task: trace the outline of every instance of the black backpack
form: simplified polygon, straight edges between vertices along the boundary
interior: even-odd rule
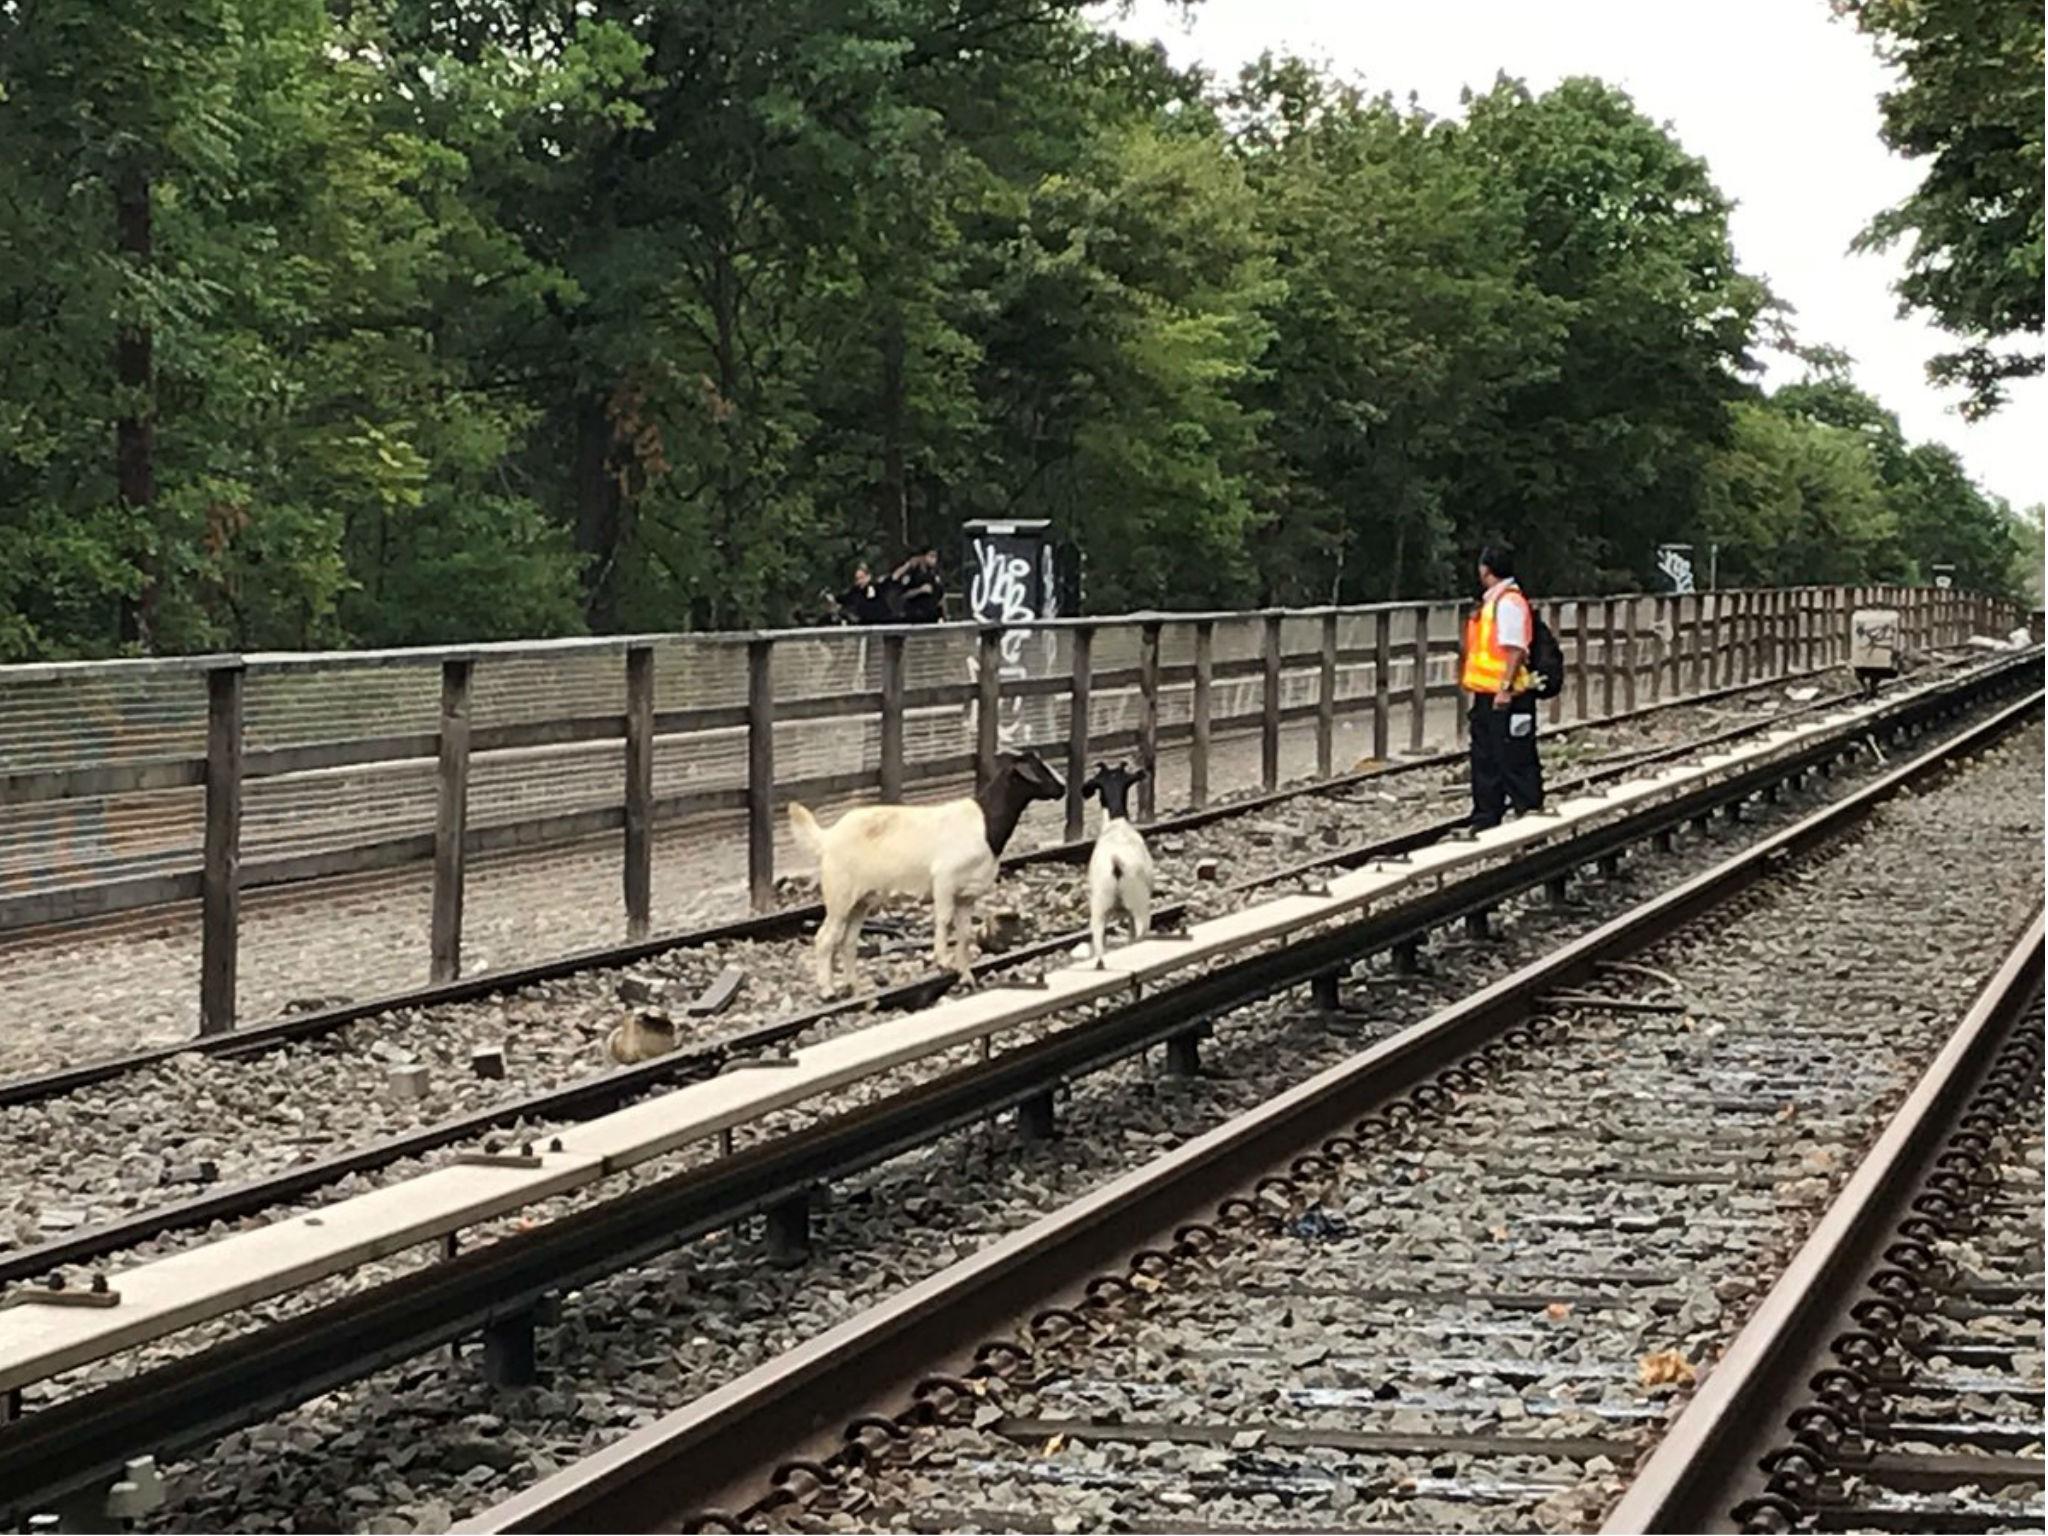
[[[1525,665],[1536,678],[1536,685],[1531,691],[1536,698],[1546,700],[1557,697],[1563,689],[1565,663],[1562,650],[1553,633],[1531,605],[1532,633]]]

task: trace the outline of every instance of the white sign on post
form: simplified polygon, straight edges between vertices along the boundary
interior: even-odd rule
[[[1849,666],[1855,671],[1896,672],[1900,625],[1898,609],[1873,607],[1854,610],[1851,619]]]
[[[966,525],[969,577],[969,611],[978,623],[1004,627],[999,642],[999,673],[1007,683],[1050,671],[1057,658],[1058,638],[1051,630],[1034,633],[1018,626],[1057,616],[1052,552],[1044,521],[1025,522],[979,522]],[[1005,751],[1020,743],[1027,701],[1017,689],[1007,690],[997,721],[997,740]],[[966,658],[970,680],[979,680],[979,652]]]

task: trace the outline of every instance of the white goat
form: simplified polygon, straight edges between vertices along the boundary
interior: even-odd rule
[[[816,979],[821,992],[832,994],[840,966],[852,973],[862,922],[887,896],[930,897],[934,904],[934,960],[942,969],[950,963],[970,985],[973,905],[994,886],[1000,855],[1030,802],[1062,798],[1066,787],[1035,753],[1000,755],[992,778],[976,796],[928,806],[888,805],[855,809],[826,829],[800,804],[792,804],[789,815],[796,841],[817,859],[826,915],[816,937]],[[948,930],[955,937],[949,962]]]
[[[1100,795],[1106,819],[1095,841],[1089,864],[1090,915],[1093,951],[1099,969],[1103,963],[1107,922],[1112,911],[1120,909],[1131,917],[1135,938],[1142,939],[1149,933],[1151,904],[1155,876],[1153,862],[1143,836],[1127,816],[1128,790],[1148,776],[1147,769],[1128,770],[1121,764],[1099,768],[1083,786],[1084,795]]]

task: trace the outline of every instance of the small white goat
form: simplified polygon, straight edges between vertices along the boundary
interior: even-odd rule
[[[973,904],[993,887],[1001,853],[1030,802],[1062,798],[1066,787],[1035,753],[1000,755],[992,779],[976,796],[928,806],[888,805],[855,809],[824,829],[806,807],[793,803],[789,814],[796,841],[819,860],[819,875],[826,915],[816,937],[816,979],[821,992],[832,994],[841,964],[851,974],[863,920],[888,896],[930,897],[934,904],[934,960],[941,968],[951,964],[970,985]],[[955,936],[949,963],[948,930]]]
[[[1143,939],[1149,932],[1154,876],[1153,862],[1143,836],[1128,818],[1128,790],[1148,777],[1147,769],[1129,770],[1120,764],[1099,768],[1083,785],[1084,796],[1100,795],[1106,819],[1095,841],[1089,864],[1090,911],[1093,952],[1099,969],[1103,965],[1107,922],[1112,911],[1120,909],[1130,916],[1136,939]]]

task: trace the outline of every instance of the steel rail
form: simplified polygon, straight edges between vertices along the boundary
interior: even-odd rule
[[[0,1431],[0,1488],[11,1506],[83,1486],[137,1454],[172,1455],[306,1398],[512,1316],[530,1315],[551,1295],[600,1279],[656,1253],[920,1145],[1165,1038],[1202,1028],[1204,1020],[1342,966],[1373,949],[1450,922],[1720,806],[1735,804],[1843,749],[1837,737],[1684,795],[1644,807],[1584,837],[1541,848],[1425,897],[1219,969],[974,1068],[624,1196],[133,1378],[35,1412]],[[1584,979],[1599,951],[1582,943],[1523,990],[1491,989],[1460,1027],[1439,1026],[1433,1048],[1450,1049],[1514,1018],[1548,986]],[[1970,750],[2039,711],[2038,694],[1967,731],[1917,764]],[[1383,1068],[1426,1070],[1432,1061],[1412,1030],[1375,1054]],[[1953,690],[1925,695],[1897,727],[1956,704]],[[1792,837],[1780,833],[1740,865],[1759,874]],[[1829,814],[1829,829],[1877,801],[1868,789]],[[1732,891],[1735,883],[1724,866],[1686,889]],[[1116,1223],[1111,1242],[1132,1229]]]
[[[609,1111],[654,1088],[700,1080],[754,1054],[783,1044],[833,1017],[866,1009],[892,1010],[927,1006],[955,983],[953,972],[932,972],[877,992],[822,1005],[645,1063],[511,1099],[338,1154],[152,1209],[0,1256],[0,1287],[96,1259],[161,1235],[252,1214],[340,1181],[520,1124],[580,1119]],[[1446,836],[1463,824],[1463,817],[1450,817],[1224,886],[1223,893],[1242,894],[1286,883],[1308,874],[1398,857]],[[1827,699],[1637,756],[1552,785],[1556,794],[1619,778],[1747,736],[1839,701]],[[1087,935],[1077,928],[977,961],[976,975],[983,978],[1062,952]],[[1185,917],[1187,902],[1173,901],[1154,909],[1154,926],[1170,930]],[[1956,687],[2002,674],[1995,665],[1966,676]],[[726,925],[720,934],[738,938],[737,925]]]
[[[234,1057],[257,1054],[335,1032],[355,1022],[386,1013],[476,1000],[583,972],[638,963],[662,954],[720,943],[794,937],[823,917],[822,905],[812,902],[749,917],[571,953],[559,957],[276,1018],[216,1035],[198,1036],[77,1065],[0,1081],[0,1107],[35,1103],[191,1052]],[[1461,749],[1407,759],[1186,812],[1145,825],[1152,835],[1173,835],[1309,797],[1341,794],[1365,784],[1464,761]],[[1552,737],[1606,728],[1686,705],[1701,705],[1835,670],[1822,667],[1809,672],[1727,686],[1559,727]],[[1013,855],[1004,860],[1005,868],[1083,861],[1093,842],[1083,838]],[[1758,730],[1798,714],[1788,711],[1749,726]],[[1845,692],[1800,708],[1827,707],[1849,696]],[[870,1006],[875,998],[850,999],[845,1009]]]
[[[1171,1037],[1202,1029],[1206,1020],[1338,968],[1368,953],[1453,922],[1719,807],[1735,804],[1843,749],[1837,737],[1672,800],[1650,804],[1584,837],[1544,847],[1405,904],[1219,969],[972,1068],[667,1180],[116,1384],[31,1413],[0,1431],[0,1506],[15,1508],[87,1484],[139,1453],[168,1456],[509,1317],[534,1314],[553,1295],[604,1278],[662,1251],[920,1146]],[[1969,730],[1944,750],[1960,752],[2013,726],[2041,705],[2038,695]],[[1924,695],[1898,729],[1957,704],[1953,690]]]
[[[1360,1117],[1404,1093],[1440,1097],[1447,1089],[1428,1080],[1531,1016],[1546,993],[1587,980],[1601,963],[1625,957],[1714,910],[1803,855],[1839,838],[1894,795],[2040,714],[2039,692],[1893,770],[1864,788],[1428,1018],[870,1309],[461,1525],[469,1532],[684,1531],[710,1508],[745,1509],[772,1495],[770,1469],[817,1468],[845,1449],[853,1420],[918,1412],[913,1383],[980,1370],[977,1347],[1022,1314],[1082,1299],[1087,1283],[1136,1251],[1171,1247],[1180,1229],[1308,1148],[1335,1157]]]
[[[1801,1511],[1769,1486],[1787,1451],[1816,1473],[1834,1462],[1844,1423],[1787,1412],[1815,1400],[1810,1384],[1849,1365],[1834,1348],[1852,1333],[1868,1341],[1902,1321],[1895,1286],[1865,1290],[1872,1274],[1892,1260],[1886,1251],[1957,1122],[2003,1045],[2039,1006],[2043,985],[2043,918],[2036,914],[1808,1239],[1641,1468],[1601,1528],[1605,1534],[1789,1529]],[[1751,1527],[1749,1515],[1769,1511],[1786,1518]]]

